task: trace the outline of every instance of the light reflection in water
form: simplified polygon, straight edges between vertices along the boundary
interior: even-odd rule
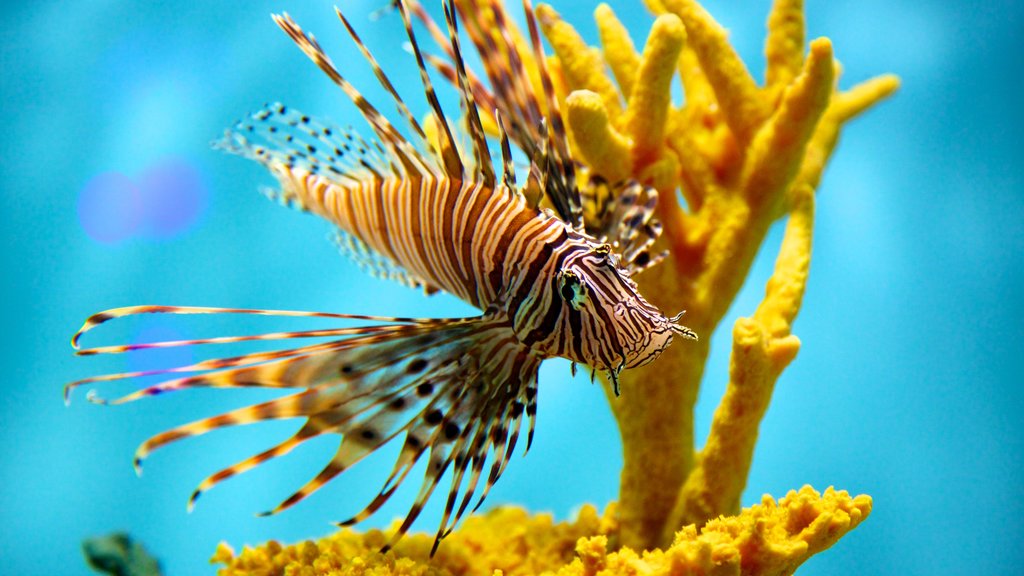
[[[193,362],[193,352],[187,347],[175,347],[144,350],[131,352],[126,355],[127,367],[129,371],[140,371],[155,370],[188,365]],[[165,321],[153,318],[146,320],[145,324],[140,327],[131,339],[131,343],[135,344],[164,341],[186,340],[189,336]],[[138,379],[133,382],[137,385],[150,385],[163,380],[167,380],[167,376],[154,376],[147,379]]]
[[[79,193],[78,212],[80,225],[91,239],[104,244],[116,244],[131,238],[143,238],[153,240],[176,238],[188,230],[198,219],[205,209],[207,202],[207,189],[204,176],[198,167],[184,159],[171,157],[151,164],[135,179],[116,172],[104,172],[91,178]]]
[[[139,184],[144,207],[144,222],[138,233],[147,238],[171,238],[186,231],[198,218],[206,206],[207,192],[204,180],[198,168],[181,158],[172,158],[151,165],[139,176]]]
[[[129,177],[116,172],[103,172],[90,179],[79,193],[78,206],[79,221],[86,234],[95,241],[106,244],[118,243],[132,236],[138,228],[143,215],[143,202],[137,186]]]

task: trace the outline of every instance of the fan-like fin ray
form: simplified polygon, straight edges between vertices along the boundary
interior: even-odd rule
[[[202,362],[168,369],[164,373],[201,370],[205,373],[161,382],[112,402],[125,402],[177,389],[206,386],[250,386],[298,388],[292,394],[185,424],[151,437],[137,449],[135,463],[138,470],[151,452],[175,442],[222,428],[267,420],[304,418],[301,429],[285,441],[206,477],[189,499],[190,508],[202,493],[226,480],[289,452],[310,438],[332,433],[342,436],[337,452],[318,474],[267,513],[276,513],[300,502],[370,454],[397,438],[404,438],[403,447],[379,493],[351,522],[366,518],[386,502],[420,459],[427,456],[428,466],[418,494],[392,543],[407,531],[450,466],[457,470],[449,489],[447,513],[437,532],[437,542],[450,532],[478,488],[480,473],[486,461],[492,461],[483,497],[507,463],[515,439],[507,441],[510,427],[517,430],[524,400],[535,394],[537,371],[541,358],[517,340],[507,317],[493,314],[474,318],[441,320],[360,317],[393,322],[385,325],[328,330],[333,340],[305,347]],[[111,310],[91,317],[83,327],[83,332],[114,318],[146,313],[204,314],[222,312],[349,319],[355,315],[238,309],[186,308],[144,306]],[[296,331],[262,335],[153,343],[153,347],[268,339],[272,336],[303,338],[318,331]],[[99,347],[107,353],[128,352],[132,347]],[[455,502],[463,503],[453,518]]]
[[[286,317],[305,317],[413,324],[433,321],[430,319],[394,317],[303,311],[214,307],[178,306],[146,305],[138,305],[111,309],[96,313],[87,318],[82,327],[72,336],[71,343],[75,351],[80,349],[79,341],[83,335],[98,326],[111,320],[130,316],[146,314],[168,314],[185,315],[208,314],[235,314]]]

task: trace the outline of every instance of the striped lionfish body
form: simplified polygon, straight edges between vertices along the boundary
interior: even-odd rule
[[[236,313],[352,319],[384,322],[369,326],[78,349],[80,355],[191,345],[316,337],[327,341],[293,348],[204,361],[170,369],[96,376],[67,385],[66,395],[81,384],[160,374],[171,379],[108,402],[89,395],[97,403],[121,403],[174,390],[199,387],[261,387],[298,389],[290,395],[187,424],[152,437],[138,448],[136,466],[155,448],[220,427],[270,419],[305,418],[302,427],[286,441],[213,474],[200,484],[189,503],[215,484],[286,453],[310,438],[330,433],[342,436],[336,454],[320,473],[269,513],[289,508],[380,447],[398,437],[403,444],[394,467],[376,498],[343,525],[363,520],[385,503],[424,455],[428,464],[421,490],[392,543],[407,531],[447,470],[453,469],[448,499],[434,546],[451,531],[475,498],[478,507],[505,467],[518,440],[524,413],[528,419],[527,448],[533,434],[539,364],[546,358],[562,357],[609,373],[614,382],[620,370],[651,362],[678,335],[695,339],[695,334],[645,301],[630,276],[658,260],[649,252],[661,229],[653,217],[657,193],[636,183],[606,183],[592,177],[580,192],[528,0],[524,6],[545,99],[536,97],[500,4],[489,4],[495,29],[485,29],[478,19],[466,18],[467,32],[481,56],[491,89],[465,68],[459,44],[455,0],[445,0],[447,37],[417,2],[397,1],[417,62],[436,139],[418,123],[340,11],[339,16],[418,141],[414,145],[345,79],[313,38],[285,14],[273,19],[355,104],[376,134],[372,141],[279,104],[267,106],[229,130],[220,147],[262,163],[278,179],[280,200],[329,220],[339,228],[343,247],[384,274],[429,291],[446,291],[484,311],[480,316],[461,319],[386,318],[314,312],[150,306],[114,309],[91,316],[74,338],[112,318],[145,313]],[[473,156],[461,152],[431,84],[425,59],[459,89]],[[494,171],[478,108],[493,111],[504,165],[500,178]],[[448,57],[424,57],[413,33],[412,17],[421,20]],[[510,140],[523,152],[530,164],[525,186],[517,185]],[[583,222],[583,202],[591,202],[590,221]]]

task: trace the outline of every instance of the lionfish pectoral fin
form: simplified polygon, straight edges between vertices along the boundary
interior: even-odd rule
[[[344,338],[361,337],[359,341],[389,333],[401,331],[424,320],[419,319],[282,310],[143,305],[110,309],[90,316],[72,338],[71,343],[78,356],[117,354],[145,350],[211,344],[228,344],[254,341],[287,340],[302,338]],[[86,378],[69,383],[64,388],[65,403],[69,403],[72,392],[82,385],[141,377],[205,373],[166,380],[108,402],[91,391],[89,400],[102,404],[119,404],[180,389],[200,387],[265,387],[282,388],[301,387],[302,383],[287,375],[288,361],[306,359],[333,351],[345,343],[356,341],[351,339],[318,343],[295,348],[253,353],[238,356],[210,359],[183,366],[151,370],[108,374]],[[201,315],[210,314],[233,314],[370,321],[397,324],[269,333],[253,335],[152,342],[81,348],[80,340],[84,334],[109,321],[144,314]],[[266,367],[278,366],[281,373],[276,373]]]
[[[451,532],[476,498],[473,510],[479,507],[506,467],[517,444],[524,414],[528,419],[528,444],[532,441],[537,398],[537,372],[542,359],[515,338],[509,321],[496,315],[486,315],[470,322],[462,336],[448,348],[426,350],[420,360],[431,364],[413,387],[415,395],[425,403],[398,431],[404,438],[401,451],[379,494],[362,511],[337,525],[348,526],[366,519],[387,502],[418,461],[426,454],[427,464],[420,490],[406,517],[383,550],[387,550],[405,534],[420,514],[446,471],[453,470],[443,516],[436,534],[434,547]]]
[[[152,385],[111,402],[120,403],[175,390],[199,387],[262,387],[298,389],[288,395],[173,428],[145,440],[136,452],[135,463],[140,470],[143,460],[158,448],[223,427],[276,419],[297,418],[305,420],[299,430],[279,444],[217,472],[204,479],[189,498],[189,510],[203,493],[221,482],[289,452],[309,439],[331,433],[342,436],[336,453],[318,475],[265,514],[273,514],[293,506],[379,448],[398,437],[403,441],[402,449],[379,494],[347,523],[362,521],[385,503],[424,454],[429,461],[419,494],[391,543],[398,541],[416,519],[447,469],[455,470],[437,540],[451,530],[465,512],[478,489],[487,461],[491,462],[477,505],[482,501],[507,464],[517,441],[524,412],[528,416],[531,439],[537,392],[536,379],[541,358],[516,339],[509,320],[496,313],[465,319],[388,318],[308,312],[146,306],[110,310],[91,317],[73,341],[77,347],[80,334],[114,318],[146,313],[202,314],[221,312],[231,313],[359,319],[390,323],[363,327],[99,347],[79,351],[86,354],[109,354],[149,348],[320,336],[330,338],[327,342],[285,350],[203,361],[191,365],[143,373],[137,372],[94,377],[69,385],[69,390],[82,383],[124,379],[153,374],[197,373]]]

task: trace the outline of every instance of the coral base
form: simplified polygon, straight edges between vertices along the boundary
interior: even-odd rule
[[[680,529],[669,549],[638,552],[628,548],[610,551],[609,541],[616,541],[618,528],[613,504],[600,516],[592,505],[584,506],[573,522],[555,523],[549,514],[531,515],[521,508],[501,508],[469,518],[459,530],[446,539],[432,559],[429,554],[434,538],[423,534],[410,535],[384,555],[378,551],[389,539],[388,531],[372,530],[361,534],[346,528],[319,541],[283,546],[275,541],[236,554],[223,542],[210,562],[226,565],[218,571],[219,576],[259,575],[313,576],[372,575],[441,575],[500,574],[508,576],[546,573],[566,576],[634,574],[655,575],[669,574],[760,575],[790,574],[810,556],[829,547],[869,515],[872,503],[870,498],[828,488],[822,495],[807,485],[777,501],[766,495],[760,504],[747,508],[736,516],[715,518],[699,529],[694,524]]]

